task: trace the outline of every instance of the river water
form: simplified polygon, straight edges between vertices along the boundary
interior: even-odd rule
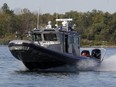
[[[32,72],[27,70],[22,63],[17,60],[13,57],[9,51],[8,47],[6,46],[0,46],[0,87],[116,87],[116,48],[106,48],[106,53],[104,59],[104,60],[101,65],[97,68],[93,70],[88,70],[72,72],[44,72],[34,71]],[[71,67],[70,68],[71,70]]]

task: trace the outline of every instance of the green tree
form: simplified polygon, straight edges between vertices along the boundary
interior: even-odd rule
[[[15,13],[13,11],[9,9],[9,7],[5,2],[2,7],[3,8],[1,8],[4,13],[11,14],[11,15]]]

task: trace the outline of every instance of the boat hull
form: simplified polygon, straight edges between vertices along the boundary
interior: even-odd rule
[[[64,53],[59,52],[51,50],[35,44],[34,43],[30,43],[24,42],[21,44],[17,44],[13,42],[11,43],[9,43],[9,47],[10,51],[14,57],[23,62],[26,67],[31,70],[34,69],[46,69],[50,68],[63,66],[69,64],[67,65],[72,65],[76,63],[76,62],[80,60],[80,58],[80,57],[75,56]],[[86,58],[81,58],[81,59],[85,59]]]
[[[54,67],[62,66],[66,64],[66,63],[59,60],[54,57],[44,53],[38,51],[31,48],[28,50],[23,51],[25,50],[12,50],[11,52],[15,57],[16,58],[23,62],[23,63],[27,68],[31,70],[34,69],[46,69]]]
[[[31,42],[27,42],[23,41],[22,42],[21,44],[17,44],[16,41],[12,41],[14,42],[9,43],[9,47],[10,51],[14,57],[23,62],[23,63],[29,70],[38,69],[47,69],[51,68],[64,66],[67,65],[76,65],[77,63],[78,62],[83,60],[87,60],[89,58],[81,56],[79,56],[75,55],[77,56],[75,56],[71,54],[65,53],[63,53],[49,49],[46,48],[38,45]]]

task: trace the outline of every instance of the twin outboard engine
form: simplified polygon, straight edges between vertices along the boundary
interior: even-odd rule
[[[101,59],[101,50],[97,49],[93,49],[91,55],[93,57],[99,59]]]
[[[91,56],[89,51],[88,50],[84,50],[81,52],[81,56],[91,57],[89,56]]]
[[[99,49],[93,49],[91,53],[91,56],[89,50],[84,50],[81,52],[81,56],[83,56],[95,58],[101,60],[101,50]]]

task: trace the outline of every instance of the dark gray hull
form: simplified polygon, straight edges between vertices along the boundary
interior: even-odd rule
[[[63,66],[69,64],[67,65],[72,65],[76,64],[79,60],[87,59],[85,57],[70,55],[72,54],[63,53],[51,50],[35,44],[33,43],[23,43],[19,45],[20,44],[16,44],[10,43],[9,46],[9,48],[13,56],[19,60],[23,62],[26,67],[31,70],[34,69],[45,69],[57,67]]]
[[[81,56],[75,56],[71,54],[58,52],[59,51],[54,51],[50,49],[45,48],[43,47],[30,42],[31,43],[26,42],[22,42],[22,44],[18,44],[11,42],[13,43],[9,43],[9,47],[10,51],[14,57],[23,62],[26,67],[31,70],[36,69],[47,69],[56,67],[60,67],[66,65],[76,65],[79,61],[91,59],[96,61],[99,65],[100,63],[100,61],[94,58],[89,58]]]

